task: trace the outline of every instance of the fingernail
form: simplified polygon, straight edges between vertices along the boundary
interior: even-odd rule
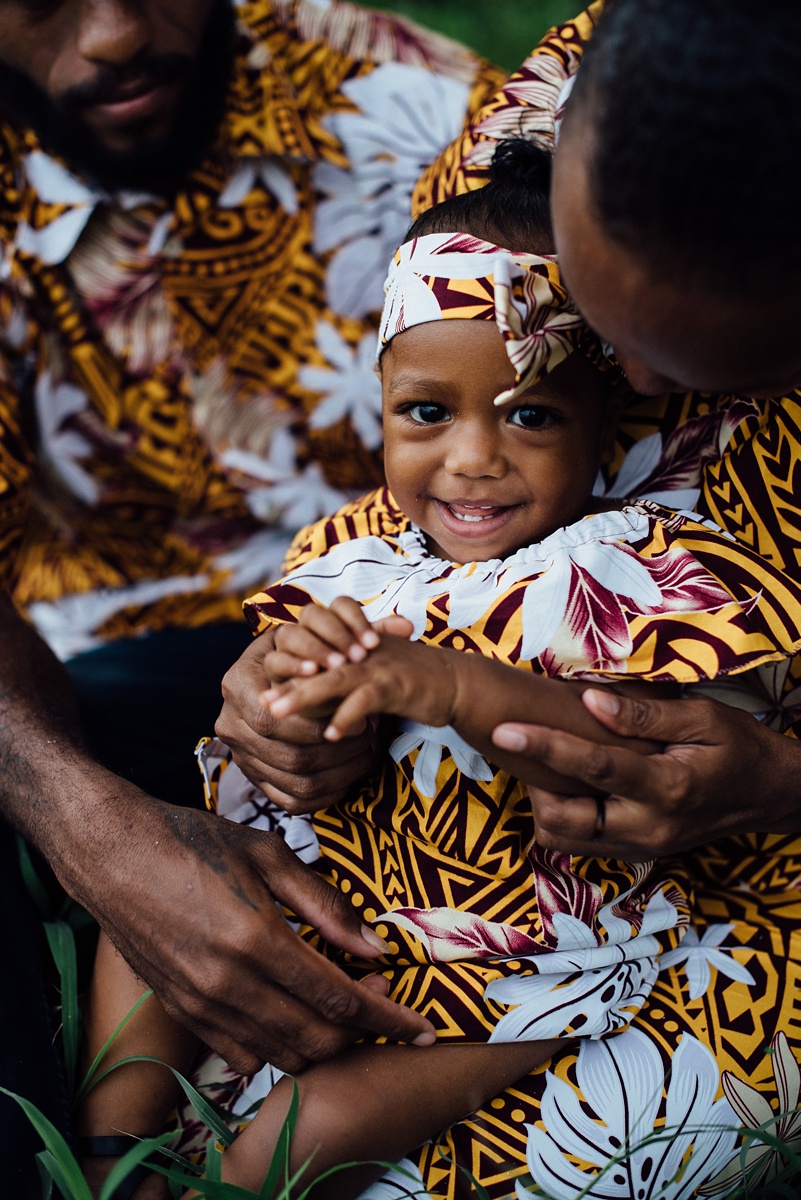
[[[360,639],[363,646],[367,649],[374,649],[379,645],[380,641],[379,635],[372,629],[363,633]]]
[[[614,693],[604,689],[591,689],[584,693],[584,701],[590,709],[609,716],[617,716],[620,711],[620,700]]]
[[[338,652],[333,652],[327,656],[326,661],[327,665],[331,668],[337,668],[344,665],[347,661],[344,655]]]
[[[340,730],[333,724],[331,724],[324,730],[324,739],[332,741],[336,741],[340,740],[341,736]]]
[[[283,715],[289,711],[292,705],[291,697],[285,695],[279,697],[275,701],[271,702],[270,707],[273,714],[278,716]]]
[[[361,644],[357,643],[349,647],[349,657],[352,662],[360,662],[364,660],[367,654],[367,652]]]
[[[366,925],[362,924],[360,932],[363,940],[375,950],[380,953],[388,953],[390,949],[389,945],[372,929]]]
[[[517,752],[525,750],[527,744],[527,740],[523,733],[513,727],[506,725],[500,725],[493,731],[492,740],[495,745],[501,748]]]
[[[300,666],[300,672],[307,675],[314,674],[317,670],[317,663],[313,660],[304,660]]]
[[[434,1044],[436,1040],[436,1034],[432,1032],[425,1032],[420,1034],[413,1040],[412,1044],[416,1046],[429,1046]]]
[[[275,697],[279,695],[277,689],[271,688],[260,695],[260,703],[265,706],[270,706]]]

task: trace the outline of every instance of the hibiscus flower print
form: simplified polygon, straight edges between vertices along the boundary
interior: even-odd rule
[[[381,386],[375,370],[375,334],[365,334],[356,346],[350,346],[331,324],[321,321],[317,325],[316,338],[318,348],[330,366],[300,366],[297,379],[303,387],[320,394],[321,398],[307,422],[312,429],[326,429],[347,418],[367,450],[378,450],[382,441],[381,411],[382,407]]]
[[[764,1095],[728,1070],[722,1073],[722,1083],[724,1094],[746,1129],[755,1133],[755,1137],[746,1140],[744,1146],[726,1167],[698,1191],[700,1195],[707,1197],[732,1195],[746,1185],[749,1192],[768,1183],[782,1173],[785,1166],[785,1157],[777,1144],[761,1140],[760,1134],[775,1139],[796,1156],[801,1155],[801,1071],[784,1032],[780,1030],[773,1037],[770,1049],[778,1098],[778,1110],[774,1111]]]
[[[714,1099],[721,1079],[713,1054],[694,1036],[685,1032],[673,1057],[668,1080],[658,1048],[647,1034],[633,1026],[611,1038],[581,1040],[576,1068],[578,1090],[549,1071],[541,1108],[543,1128],[528,1125],[527,1166],[536,1184],[553,1200],[574,1200],[579,1195],[596,1200],[691,1200],[698,1188],[730,1158],[736,1141],[735,1114],[727,1098]],[[529,1200],[530,1194],[519,1181],[516,1185],[517,1200]],[[653,1137],[670,1132],[672,1137]]]
[[[339,315],[360,318],[383,307],[382,284],[387,266],[408,225],[412,191],[423,169],[460,133],[469,95],[469,85],[456,79],[435,75],[422,68],[395,61],[381,65],[368,75],[344,82],[341,91],[358,110],[339,112],[325,118],[324,125],[338,139],[351,166],[347,170],[323,162],[314,169],[313,185],[325,197],[316,209],[314,247],[317,254],[333,253],[327,272],[327,295],[330,308]]]

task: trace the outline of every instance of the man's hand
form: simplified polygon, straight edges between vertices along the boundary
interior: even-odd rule
[[[298,715],[279,719],[272,714],[265,698],[277,678],[313,673],[320,666],[331,666],[331,653],[337,649],[337,634],[324,627],[334,644],[323,641],[323,632],[288,625],[277,630],[282,647],[276,648],[276,632],[269,629],[256,638],[225,676],[222,683],[224,703],[215,728],[216,735],[231,748],[234,760],[249,780],[289,814],[311,813],[339,801],[351,786],[372,770],[380,750],[374,728],[363,721],[357,724],[348,737],[334,743],[324,740],[327,720],[317,720]],[[345,613],[348,622],[345,643],[334,663],[357,660],[374,647],[382,633],[406,639],[412,632],[411,623],[400,617],[389,617],[371,627],[354,601],[347,601]],[[324,615],[329,611],[319,606],[309,606]],[[268,660],[276,664],[271,673],[267,666]]]
[[[69,890],[91,910],[131,966],[152,988],[169,1011],[242,1073],[252,1073],[267,1060],[291,1074],[335,1054],[366,1030],[397,1040],[430,1045],[435,1035],[428,1020],[385,998],[381,981],[360,986],[291,931],[275,903],[282,902],[317,929],[331,943],[369,961],[381,952],[383,941],[362,923],[349,901],[298,860],[281,839],[208,814],[173,807],[150,799],[131,785],[106,773],[111,791],[102,803],[88,802],[80,859],[65,853],[53,864]]]
[[[798,742],[770,731],[747,713],[710,700],[649,700],[625,698],[606,689],[590,689],[581,696],[586,709],[609,730],[617,734],[666,743],[664,752],[645,756],[541,726],[506,724],[495,728],[493,742],[606,794],[604,836],[593,838],[598,811],[596,798],[559,795],[532,787],[530,791],[538,840],[545,846],[585,854],[643,860],[679,852],[723,836],[759,831],[801,832],[801,747]]]
[[[323,735],[327,722],[298,716],[280,720],[273,717],[263,698],[274,682],[265,670],[265,660],[274,651],[275,634],[268,630],[256,638],[225,676],[222,683],[224,703],[215,727],[216,735],[231,748],[234,760],[249,780],[273,801],[292,814],[312,812],[330,805],[342,798],[350,787],[371,770],[378,750],[372,729],[364,725],[361,732],[336,744],[325,742]]]

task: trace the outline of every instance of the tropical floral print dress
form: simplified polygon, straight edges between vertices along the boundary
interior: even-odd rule
[[[358,962],[323,944],[314,930],[301,926],[300,933],[357,977],[378,970],[390,981],[390,996],[429,1016],[441,1042],[566,1039],[564,1053],[445,1135],[446,1153],[471,1170],[493,1199],[507,1196],[530,1171],[539,1183],[557,1166],[566,1119],[552,1120],[569,1102],[581,1117],[568,1148],[587,1140],[595,1117],[609,1117],[628,1070],[642,1095],[642,1106],[623,1104],[602,1138],[599,1125],[591,1143],[601,1156],[666,1122],[714,1126],[696,1138],[693,1170],[705,1181],[735,1155],[737,1118],[730,1100],[715,1097],[719,1069],[702,1039],[684,1036],[680,1048],[682,1099],[662,1088],[673,1041],[653,1043],[646,1032],[655,1019],[653,998],[668,967],[674,1003],[706,994],[712,975],[743,987],[757,980],[719,921],[699,935],[693,913],[694,878],[684,862],[637,863],[576,857],[537,846],[526,789],[467,745],[456,732],[406,720],[396,723],[380,774],[314,818],[287,816],[243,777],[217,741],[204,744],[199,755],[217,810],[235,820],[281,833],[296,852],[344,893],[392,947],[379,963]],[[303,606],[345,594],[358,598],[373,621],[394,611],[410,619],[421,642],[484,654],[537,674],[573,678],[642,679],[696,684],[720,676],[752,679],[798,647],[801,636],[801,589],[707,523],[645,501],[593,514],[504,560],[457,565],[430,555],[423,536],[382,489],[299,534],[289,555],[290,574],[245,604],[253,631],[296,620]],[[460,1195],[460,1172],[428,1144],[409,1163],[428,1195]],[[276,1073],[267,1067],[236,1105],[240,1113],[268,1089]],[[585,1091],[586,1112],[570,1083],[578,1080]],[[624,1128],[628,1109],[641,1124]],[[582,1168],[572,1165],[573,1188]]]

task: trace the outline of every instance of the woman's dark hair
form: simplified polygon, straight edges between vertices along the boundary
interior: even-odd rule
[[[553,247],[550,206],[551,154],[529,141],[521,138],[500,142],[491,163],[489,183],[482,188],[450,198],[421,214],[409,229],[405,240],[433,233],[465,232],[517,252],[550,253]]]
[[[721,290],[743,280],[789,280],[801,270],[801,3],[788,0],[614,0],[589,45],[568,105],[562,135],[571,140],[577,130],[589,135],[589,187],[597,218],[608,235],[674,279],[686,271]]]

